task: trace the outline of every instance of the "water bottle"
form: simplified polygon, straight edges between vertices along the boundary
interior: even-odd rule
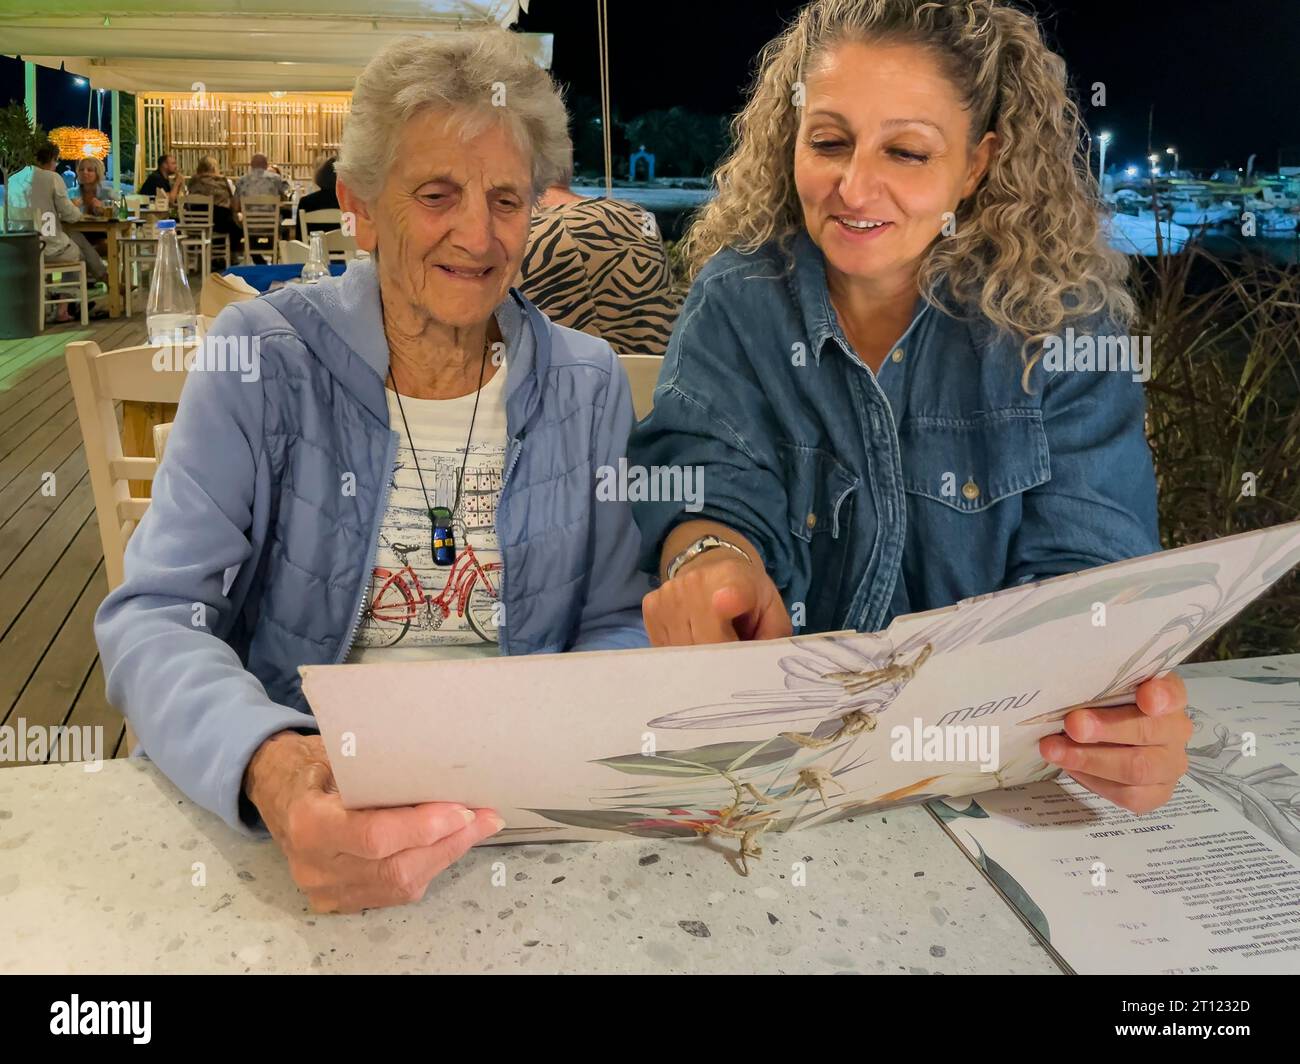
[[[147,306],[146,324],[149,342],[153,344],[168,343],[178,345],[195,342],[197,338],[195,308],[184,266],[174,220],[162,220],[156,223],[158,234],[158,248]]]
[[[302,268],[301,278],[304,283],[314,284],[330,276],[327,253],[325,249],[323,232],[311,233],[311,243],[308,259]]]

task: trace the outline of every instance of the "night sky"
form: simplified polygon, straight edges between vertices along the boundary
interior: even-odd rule
[[[1290,163],[1300,166],[1300,0],[1031,0],[1056,47],[1066,58],[1090,128],[1114,133],[1110,161],[1139,163],[1146,154],[1148,110],[1155,104],[1155,147],[1178,146],[1184,168],[1211,169],[1227,162],[1240,167],[1254,151],[1259,169],[1276,169],[1279,148],[1291,148]],[[758,51],[802,5],[793,0],[609,0],[612,90],[617,114],[625,120],[647,110],[681,106],[700,112],[729,115],[739,108]],[[519,28],[555,34],[554,74],[573,93],[599,100],[595,0],[533,0]],[[87,87],[76,87],[70,76],[42,68],[38,76],[40,119],[44,128],[85,122]],[[22,64],[0,58],[0,98],[23,99]],[[1109,106],[1098,110],[1087,106],[1093,82],[1105,82]]]
[[[1300,0],[1036,0],[1026,4],[1038,13],[1056,50],[1066,57],[1077,96],[1087,105],[1094,81],[1106,84],[1107,108],[1085,108],[1085,119],[1096,133],[1105,128],[1114,135],[1108,161],[1139,162],[1146,155],[1148,111],[1155,104],[1155,147],[1178,146],[1184,168],[1215,168],[1227,160],[1241,167],[1252,152],[1258,153],[1257,168],[1276,169],[1279,147],[1294,148],[1300,166]],[[740,107],[757,52],[803,4],[771,0],[609,0],[612,99],[624,119],[643,110],[680,105],[694,110],[731,114]],[[533,0],[520,28],[556,34],[553,73],[574,92],[599,99],[595,0]]]

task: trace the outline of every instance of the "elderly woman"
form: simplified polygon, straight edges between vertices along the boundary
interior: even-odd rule
[[[357,82],[338,165],[340,202],[354,217],[357,242],[373,256],[335,279],[228,306],[214,324],[204,369],[191,371],[148,511],[126,550],[124,582],[104,601],[95,622],[111,700],[132,722],[143,748],[188,795],[241,830],[269,829],[315,909],[347,911],[417,899],[435,875],[503,824],[495,812],[447,802],[387,810],[345,811],[332,784],[329,761],[302,695],[297,667],[311,663],[430,660],[460,656],[610,649],[646,644],[638,606],[649,585],[635,569],[640,540],[628,506],[594,501],[597,470],[621,460],[633,415],[626,378],[606,342],[554,325],[509,287],[525,250],[532,204],[565,165],[566,115],[557,90],[508,32],[401,40],[374,58]]]
[[[647,566],[664,581],[643,603],[648,632],[656,645],[788,636],[794,618],[806,631],[881,630],[897,615],[943,607],[972,596],[1159,550],[1152,465],[1144,433],[1142,388],[1129,373],[1052,370],[1041,357],[1044,338],[1063,335],[1126,336],[1134,305],[1125,288],[1126,263],[1102,244],[1098,190],[1078,152],[1080,125],[1061,60],[1045,47],[1034,19],[1001,0],[816,0],[766,50],[751,97],[735,124],[735,150],[717,174],[718,193],[684,241],[694,281],[667,352],[651,415],[633,432],[630,463],[703,468],[705,506],[695,514],[674,503],[636,503]],[[1126,710],[1076,710],[1040,752],[1091,790],[1134,811],[1147,811],[1167,801],[1187,764],[1184,747],[1191,730],[1181,680],[1146,682]]]

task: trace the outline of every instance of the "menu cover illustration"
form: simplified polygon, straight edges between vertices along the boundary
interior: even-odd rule
[[[303,667],[303,690],[320,724],[342,799],[352,809],[445,800],[497,809],[508,825],[489,842],[713,837],[736,849],[743,865],[761,855],[763,835],[827,823],[889,806],[971,794],[1050,778],[1058,771],[1038,756],[1038,739],[1062,730],[1062,719],[1073,708],[1128,704],[1138,683],[1169,671],[1300,561],[1300,522],[1137,558],[965,600],[944,609],[899,617],[884,632],[819,634],[758,642],[475,660]]]

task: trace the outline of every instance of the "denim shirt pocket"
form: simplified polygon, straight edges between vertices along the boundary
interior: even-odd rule
[[[797,631],[833,631],[843,626],[842,583],[852,546],[851,529],[855,496],[861,482],[828,451],[787,442],[777,442],[777,450],[786,488],[787,521],[793,538],[793,567],[788,587],[782,588]],[[805,604],[802,619],[793,613],[797,601]]]
[[[777,446],[786,486],[789,525],[791,534],[810,544],[815,537],[829,532],[834,540],[847,532],[850,517],[850,497],[859,486],[859,480],[830,453],[820,449],[781,441]]]
[[[1049,449],[1040,409],[1010,408],[986,412],[970,419],[922,416],[905,419],[899,430],[904,488],[907,492],[933,500],[954,511],[970,514],[986,511],[1003,500],[1050,481]]]

